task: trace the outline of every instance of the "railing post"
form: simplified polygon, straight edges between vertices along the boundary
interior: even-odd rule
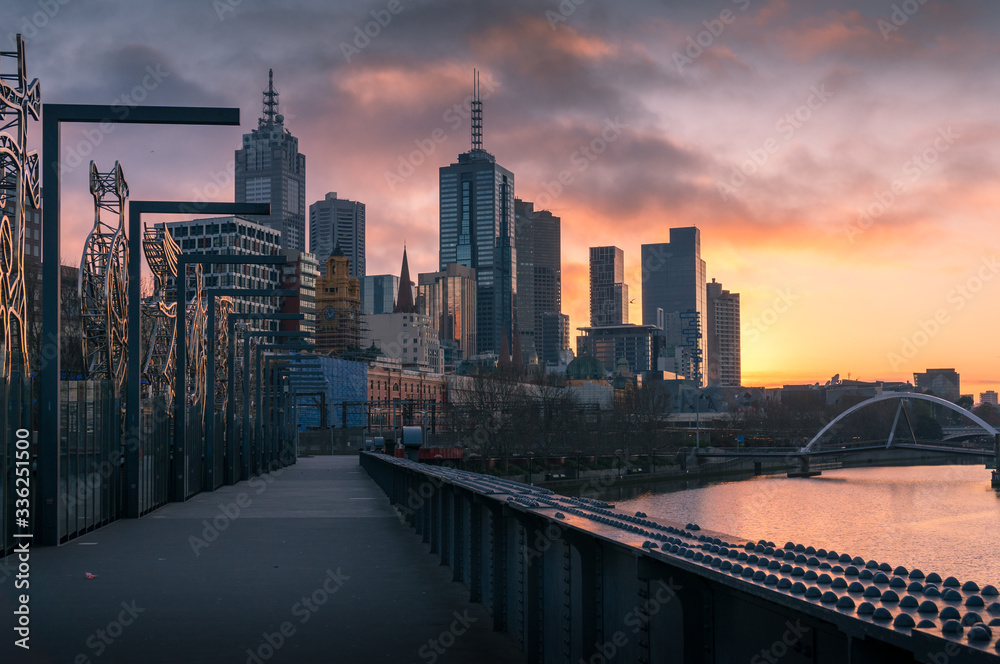
[[[470,515],[469,542],[470,576],[468,582],[470,593],[470,602],[482,603],[483,575],[483,543],[482,508],[477,497],[470,497]]]
[[[452,581],[464,581],[465,553],[465,517],[466,513],[465,500],[461,490],[455,489],[453,504],[454,524],[454,547],[453,576]]]

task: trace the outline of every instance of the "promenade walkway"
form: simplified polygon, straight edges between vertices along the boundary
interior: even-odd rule
[[[300,458],[297,464],[272,474],[167,506],[142,519],[120,521],[59,547],[33,549],[30,560],[30,653],[14,647],[14,601],[23,590],[14,589],[15,557],[0,561],[0,662],[7,663],[255,663],[500,663],[524,661],[510,637],[491,631],[491,621],[481,606],[469,603],[467,588],[451,581],[451,571],[425,552],[429,549],[394,513],[384,495],[359,467],[357,457]]]

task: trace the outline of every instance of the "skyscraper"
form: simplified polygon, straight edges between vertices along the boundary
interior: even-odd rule
[[[721,289],[722,285],[714,279],[706,285],[708,366],[706,378],[707,384],[728,387],[741,386],[741,339],[740,316],[740,294]]]
[[[477,287],[475,270],[453,263],[440,272],[418,274],[418,287],[417,308],[419,313],[427,315],[437,330],[444,359],[445,370],[449,371],[464,360],[476,354],[476,305]]]
[[[515,199],[515,206],[517,259],[518,309],[518,329],[525,361],[533,356],[542,364],[543,348],[562,343],[563,335],[559,333],[557,339],[547,341],[545,337],[546,329],[554,330],[543,325],[543,316],[547,313],[561,314],[561,219],[544,210],[534,210],[534,203]]]
[[[624,254],[622,249],[612,246],[590,247],[590,315],[592,327],[599,327],[628,324],[628,288],[624,281]]]
[[[366,207],[364,203],[343,199],[339,199],[336,192],[330,192],[321,200],[309,205],[309,241],[310,253],[315,254],[322,265],[338,246],[350,261],[351,277],[362,279],[366,276],[365,239]]]
[[[706,266],[700,255],[700,230],[696,227],[670,228],[668,243],[643,244],[641,248],[642,268],[642,298],[643,324],[662,326],[664,314],[675,312],[686,314],[697,312],[698,328],[702,336],[698,344],[699,353],[695,354],[693,361],[697,366],[696,375],[702,375],[708,360],[706,332],[708,328],[706,300]]]
[[[258,221],[280,232],[282,248],[305,252],[305,156],[299,153],[298,140],[283,126],[284,116],[278,113],[278,95],[273,86],[273,70],[269,70],[269,83],[263,94],[263,114],[258,123],[258,128],[243,136],[242,148],[235,152],[235,201],[242,203],[271,203],[271,215],[256,217]]]
[[[516,326],[517,314],[517,263],[514,214],[514,174],[496,163],[496,158],[482,148],[482,102],[480,98],[477,72],[472,113],[472,150],[459,155],[457,162],[439,169],[440,225],[439,270],[445,270],[448,264],[455,263],[475,269],[477,278],[477,354],[499,354],[503,331],[510,340]]]

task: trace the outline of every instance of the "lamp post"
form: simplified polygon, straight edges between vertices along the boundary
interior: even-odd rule
[[[581,475],[581,460],[582,450],[575,450],[576,460],[576,467],[577,479],[580,479]]]
[[[532,484],[531,480],[532,476],[533,461],[534,453],[530,451],[527,452],[528,464],[528,478],[527,483]]]
[[[618,474],[619,479],[623,478],[622,477],[622,449],[615,449],[615,455],[617,459],[618,469],[619,473]]]

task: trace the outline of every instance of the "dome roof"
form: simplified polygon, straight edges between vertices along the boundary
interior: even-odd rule
[[[602,363],[596,358],[590,355],[581,355],[569,363],[566,370],[566,376],[568,379],[583,380],[600,380],[607,378],[607,373]]]

